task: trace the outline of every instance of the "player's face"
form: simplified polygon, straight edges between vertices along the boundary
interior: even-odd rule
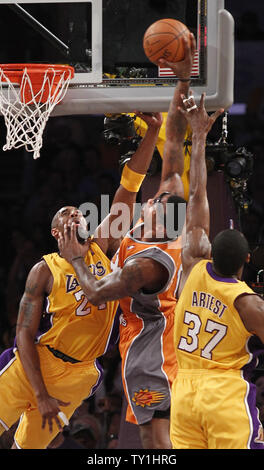
[[[170,193],[166,192],[159,194],[156,198],[149,199],[142,209],[142,219],[143,219],[146,226],[150,226],[154,228],[156,225],[158,204],[159,205],[161,206],[159,208],[161,213],[163,209],[163,214],[167,213],[166,212],[166,204],[167,200],[170,195]]]
[[[62,233],[63,233],[65,224],[69,227],[69,231],[70,231],[70,227],[74,222],[77,228],[77,238],[82,242],[85,237],[83,236],[87,229],[87,224],[85,219],[81,211],[75,207],[71,206],[67,206],[62,208],[61,208],[58,213],[57,220],[57,229]]]

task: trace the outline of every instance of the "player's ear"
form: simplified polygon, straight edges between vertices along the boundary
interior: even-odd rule
[[[246,263],[249,263],[250,261],[251,256],[250,253],[248,253],[246,259]]]
[[[58,240],[59,234],[59,230],[56,228],[52,228],[51,231],[52,236],[57,240]]]

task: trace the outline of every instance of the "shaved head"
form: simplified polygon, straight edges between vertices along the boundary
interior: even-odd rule
[[[57,212],[52,219],[51,225],[51,229],[56,228],[57,228],[58,218],[59,215],[59,211],[57,211]]]
[[[52,220],[51,225],[51,229],[56,228],[58,228],[59,219],[66,211],[71,210],[79,210],[76,207],[72,206],[67,206],[60,208],[55,214]]]

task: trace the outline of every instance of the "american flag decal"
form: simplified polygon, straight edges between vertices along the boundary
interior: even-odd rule
[[[198,49],[195,53],[194,57],[193,66],[191,74],[192,77],[196,77],[199,76],[199,52]],[[172,71],[170,68],[162,67],[158,67],[158,76],[161,77],[176,77],[176,76]]]

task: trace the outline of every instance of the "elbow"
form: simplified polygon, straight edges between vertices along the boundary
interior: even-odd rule
[[[26,329],[22,327],[17,326],[16,331],[16,344],[18,349],[20,349],[25,344],[30,342],[30,343],[34,344],[35,340],[35,336],[33,336],[31,332]]]
[[[197,181],[196,180],[195,184],[190,184],[189,193],[189,197],[198,199],[202,196],[204,192],[204,188],[202,188],[202,185]]]
[[[100,300],[98,296],[94,296],[90,302],[93,303],[91,304],[97,307],[101,304],[102,304],[102,300],[101,299]]]
[[[199,186],[201,187],[191,188],[190,187],[189,196],[189,201],[191,201],[191,203],[199,204],[199,205],[203,204],[207,202],[207,198],[206,187],[205,187]]]

